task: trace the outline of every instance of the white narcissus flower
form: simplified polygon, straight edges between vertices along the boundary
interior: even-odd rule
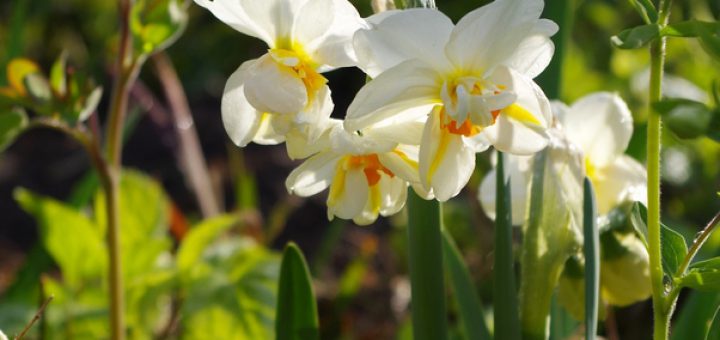
[[[1,331],[3,330],[0,330],[0,340],[8,340],[7,336]]]
[[[328,118],[333,108],[327,81],[320,73],[339,67],[346,67],[355,65],[355,57],[352,47],[353,33],[365,25],[353,5],[344,0],[194,0],[198,4],[210,10],[216,17],[241,33],[261,39],[269,46],[269,52],[257,59],[245,62],[235,71],[226,84],[222,102],[222,116],[226,130],[235,144],[243,147],[252,141],[262,144],[276,144],[285,140],[285,135],[291,131],[301,132],[311,141],[319,137],[326,127]]]
[[[400,211],[405,204],[408,184],[412,184],[421,195],[429,196],[419,188],[417,153],[417,147],[398,143],[388,139],[388,132],[381,127],[364,130],[363,136],[343,130],[340,121],[332,121],[329,136],[319,140],[327,144],[324,149],[308,159],[292,172],[286,180],[286,186],[289,192],[305,197],[314,195],[330,187],[327,202],[329,220],[336,216],[345,219],[352,219],[357,225],[366,225],[375,221],[379,215],[386,216],[392,215]],[[410,136],[421,129],[410,126],[397,130],[393,129],[399,139],[416,139],[420,136]]]
[[[546,128],[550,125],[551,112],[547,98],[532,80],[547,66],[555,49],[549,37],[558,30],[553,22],[539,18],[543,8],[543,0],[498,0],[471,12],[461,19],[456,26],[441,12],[429,9],[418,9],[384,12],[369,18],[371,29],[358,31],[355,36],[355,47],[360,67],[374,79],[362,88],[348,110],[344,128],[355,131],[390,118],[414,120],[428,115],[420,149],[420,178],[427,190],[432,190],[438,200],[444,201],[456,195],[467,182],[474,167],[475,154],[491,145],[502,151],[517,154],[531,154],[545,147],[547,143]]]
[[[566,138],[580,149],[584,155],[585,173],[592,183],[596,194],[596,199],[599,215],[605,215],[613,208],[626,201],[646,201],[646,171],[640,163],[631,157],[624,154],[633,132],[632,115],[623,100],[615,94],[604,92],[597,92],[581,98],[569,107],[556,102],[553,106]],[[523,223],[527,198],[527,184],[533,170],[527,165],[532,157],[511,159],[507,170],[512,179],[513,197],[513,224],[518,225]],[[489,216],[494,217],[495,197],[494,169],[484,178],[480,189],[479,198],[485,211]]]

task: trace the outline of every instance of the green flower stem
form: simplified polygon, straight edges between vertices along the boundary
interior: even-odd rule
[[[410,189],[408,200],[409,223],[408,221],[409,260],[412,301],[412,320],[414,340],[443,340],[447,338],[447,328],[442,243],[441,226],[441,210],[440,203],[435,200],[428,201],[421,198]]]
[[[653,292],[652,296],[654,309],[654,340],[664,340],[668,338],[670,318],[674,304],[673,300],[670,307],[666,308],[662,263],[660,231],[660,168],[661,128],[662,124],[661,117],[658,113],[652,111],[651,105],[661,99],[662,93],[662,82],[665,52],[665,38],[661,37],[653,42],[650,49],[651,59],[651,70],[649,96],[650,113],[648,117],[647,152],[647,167],[648,175],[647,179],[648,195],[648,247],[650,262],[650,269]],[[667,24],[672,0],[660,0],[660,9],[657,22],[663,27]]]
[[[560,99],[562,95],[562,89],[563,67],[570,41],[570,34],[572,31],[572,21],[574,5],[574,0],[554,0],[546,2],[543,17],[551,20],[557,23],[559,27],[559,31],[551,38],[555,46],[555,52],[551,61],[547,68],[536,78],[536,81],[542,88],[547,97],[551,99]]]
[[[511,182],[505,180],[504,157],[502,152],[498,152],[496,172],[496,210],[495,233],[495,250],[493,276],[493,283],[494,333],[495,339],[520,339],[520,324],[513,254],[512,227]]]
[[[110,324],[111,340],[125,340],[124,303],[124,288],[122,274],[120,229],[121,225],[119,213],[119,182],[121,169],[122,141],[122,133],[126,116],[129,93],[129,89],[137,77],[139,72],[141,61],[132,57],[132,41],[130,31],[130,13],[133,4],[133,0],[119,0],[120,39],[115,74],[115,79],[111,96],[109,122],[107,126],[106,145],[107,158],[102,162],[107,166],[103,176],[101,173],[101,182],[106,199],[107,229],[107,240],[109,255],[109,266]]]

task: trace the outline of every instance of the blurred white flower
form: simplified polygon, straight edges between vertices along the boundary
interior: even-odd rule
[[[2,331],[1,329],[0,331],[0,340],[8,340],[8,338]]]
[[[420,178],[426,190],[432,190],[438,200],[444,201],[456,195],[467,182],[474,167],[475,154],[493,144],[499,150],[517,154],[530,154],[544,148],[547,143],[546,129],[550,123],[551,113],[548,100],[532,79],[547,66],[555,49],[549,38],[558,28],[553,22],[539,18],[543,8],[543,1],[498,0],[469,13],[454,26],[448,17],[436,10],[422,9],[383,12],[369,18],[372,29],[358,31],[354,37],[359,66],[374,79],[362,88],[348,110],[345,127],[349,131],[357,131],[387,119],[404,120],[424,119],[426,123],[420,146]]]
[[[263,40],[269,47],[269,52],[257,59],[245,62],[235,71],[226,84],[222,102],[222,114],[225,127],[234,144],[243,146],[252,141],[263,144],[276,144],[282,142],[289,131],[295,129],[312,141],[320,136],[326,127],[327,119],[333,108],[327,81],[320,73],[339,67],[354,66],[355,58],[351,43],[354,32],[365,25],[353,5],[344,0],[195,0],[196,3],[208,9],[219,19],[240,32]]]
[[[406,200],[408,184],[412,184],[421,196],[429,196],[420,188],[418,174],[417,147],[393,142],[383,127],[365,129],[363,136],[343,130],[340,122],[333,119],[328,138],[320,138],[322,150],[305,161],[287,177],[286,186],[289,192],[305,197],[317,194],[329,187],[327,202],[329,220],[336,216],[345,219],[352,219],[357,225],[366,225],[375,221],[379,215],[386,216],[393,215],[402,209]],[[393,130],[397,139],[419,139],[417,133],[420,129],[410,126]]]

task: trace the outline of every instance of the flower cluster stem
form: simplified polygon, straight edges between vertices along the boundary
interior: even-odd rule
[[[652,295],[654,315],[654,340],[664,340],[668,338],[670,317],[672,313],[674,302],[670,306],[666,306],[666,295],[665,286],[663,282],[664,276],[662,265],[660,213],[660,163],[662,119],[660,115],[652,110],[652,104],[659,101],[662,96],[662,83],[665,53],[665,38],[661,37],[653,42],[650,48],[651,62],[651,70],[649,96],[649,105],[647,145],[647,167],[648,175],[647,179],[648,197],[648,241],[652,287]],[[667,25],[671,0],[660,0],[658,23],[662,26]]]

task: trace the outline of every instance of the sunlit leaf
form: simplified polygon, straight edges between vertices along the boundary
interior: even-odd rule
[[[77,118],[80,122],[84,121],[89,118],[92,113],[96,110],[99,104],[102,97],[103,92],[101,87],[97,87],[89,94],[85,100],[84,106],[78,114]]]
[[[139,55],[149,55],[166,48],[174,42],[180,35],[186,26],[188,18],[187,13],[188,2],[184,0],[138,0],[133,7],[131,15],[131,29],[135,46],[135,52]]]
[[[720,256],[709,260],[697,262],[691,265],[686,274],[681,277],[678,281],[679,286],[687,287],[702,291],[720,291]]]
[[[186,235],[178,250],[177,257],[177,266],[179,270],[183,275],[187,275],[202,258],[203,253],[209,245],[213,242],[225,231],[238,224],[238,217],[234,215],[224,215],[206,220],[191,229]]]
[[[648,24],[624,30],[617,35],[610,38],[613,45],[621,49],[637,49],[645,46],[654,40],[660,37],[660,26],[657,24]]]
[[[99,278],[104,274],[107,263],[107,255],[105,248],[103,235],[90,219],[78,211],[54,199],[37,195],[23,189],[18,189],[15,193],[15,198],[23,209],[35,218],[40,229],[40,238],[44,246],[61,269],[64,281],[73,287],[77,287],[85,280],[89,278]]]
[[[53,65],[51,69],[50,76],[50,83],[53,89],[60,97],[64,97],[67,91],[66,62],[67,64],[67,53],[63,52],[58,58]]]
[[[23,82],[25,89],[32,99],[37,103],[44,104],[48,102],[52,99],[52,94],[48,80],[40,73],[30,73],[23,78]]]
[[[4,150],[10,143],[12,143],[15,139],[23,130],[27,126],[28,120],[27,116],[23,110],[13,110],[6,113],[0,113],[0,151]]]
[[[658,14],[656,8],[650,0],[630,0],[630,2],[636,10],[641,16],[647,24],[652,23],[657,21]]]
[[[308,268],[303,255],[295,244],[290,243],[284,251],[280,274],[276,320],[276,339],[282,340],[319,339],[319,327],[316,303]]]
[[[653,104],[653,108],[664,117],[664,122],[668,127],[672,131],[680,138],[696,138],[705,135],[709,127],[714,114],[712,110],[702,103],[687,99],[673,98],[669,98]]]
[[[682,235],[661,223],[661,240],[662,260],[663,270],[665,274],[670,276],[674,275],[687,254],[688,250],[686,241]],[[641,202],[634,202],[633,211],[631,217],[631,221],[640,238],[647,247],[648,234],[647,221],[647,209]]]
[[[21,96],[25,96],[27,92],[24,84],[24,80],[27,75],[41,72],[39,66],[30,60],[22,58],[18,58],[10,61],[10,62],[7,66],[7,75],[10,86],[16,90]]]

